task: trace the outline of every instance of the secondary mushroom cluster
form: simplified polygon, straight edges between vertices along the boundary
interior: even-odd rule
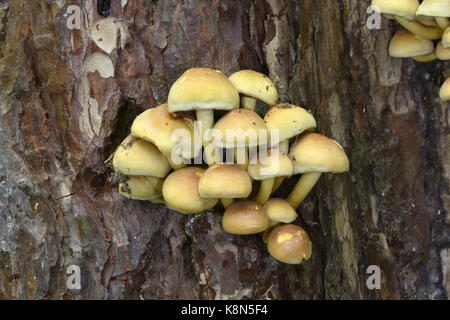
[[[393,57],[406,58],[411,58],[419,62],[430,62],[437,59],[442,60],[450,60],[450,0],[423,0],[420,4],[418,0],[372,0],[372,5],[377,6],[384,17],[391,19],[395,19],[404,29],[397,32],[392,39],[389,46],[389,55]],[[450,78],[448,78],[441,87],[440,92],[440,98],[445,101],[450,100]]]
[[[297,218],[297,208],[324,172],[344,172],[349,170],[349,162],[344,150],[338,142],[312,131],[316,128],[316,121],[310,112],[298,106],[285,103],[278,104],[278,94],[273,82],[266,76],[253,70],[241,70],[227,78],[221,71],[204,68],[193,68],[186,71],[171,87],[167,103],[147,110],[137,116],[132,125],[130,134],[115,151],[112,162],[115,172],[125,178],[118,186],[119,193],[128,198],[163,203],[173,210],[187,214],[196,214],[220,205],[224,208],[222,227],[225,232],[238,235],[261,234],[271,256],[284,263],[297,264],[310,258],[312,247],[307,233],[299,226],[292,224]],[[287,177],[302,174],[287,199],[271,197]],[[262,118],[255,110],[257,99],[271,108]],[[231,161],[223,161],[223,153],[231,156]]]

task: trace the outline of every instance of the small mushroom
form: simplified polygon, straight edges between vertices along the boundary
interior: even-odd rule
[[[437,44],[435,52],[436,53],[436,57],[441,60],[450,60],[450,48],[444,48],[442,44],[442,41],[441,41]]]
[[[276,227],[271,231],[267,241],[267,246],[269,254],[278,261],[288,264],[300,264],[304,260],[309,260],[312,253],[312,245],[308,235],[301,227],[291,224],[287,224]]]
[[[429,54],[434,52],[434,45],[432,41],[427,39],[422,38],[406,30],[398,31],[391,40],[389,46],[389,55],[393,57],[398,57],[402,58],[409,57],[421,56]]]
[[[231,234],[236,234],[243,235],[254,234],[262,232],[269,227],[269,218],[265,209],[256,203],[251,201],[243,200],[235,202],[225,210],[222,220],[222,226],[224,231]]]
[[[315,129],[317,125],[313,115],[305,109],[295,105],[284,103],[272,107],[266,114],[264,118],[269,134],[273,134],[275,129],[278,133],[279,137],[279,147],[280,151],[286,154],[289,152],[289,140],[305,131]],[[280,177],[275,179],[272,193],[276,191],[282,183],[285,177]],[[275,140],[272,137],[271,140]],[[273,141],[271,143],[273,147]]]
[[[247,170],[252,179],[261,181],[260,187],[254,201],[260,205],[264,205],[270,197],[276,177],[287,177],[293,175],[293,166],[289,157],[277,149],[269,149],[265,155],[259,154],[255,155],[256,159],[252,158]]]
[[[137,200],[155,200],[162,197],[162,191],[163,179],[155,177],[143,176],[129,176],[126,182],[119,183],[118,189],[120,194],[130,199]]]
[[[172,172],[165,180],[162,189],[163,198],[167,205],[169,207],[182,213],[189,214],[198,213],[214,207],[218,202],[218,198],[202,198],[198,191],[199,180],[205,171],[204,169],[196,167],[185,167]]]
[[[441,86],[439,95],[441,100],[446,101],[450,100],[450,78],[447,78],[447,79],[442,86]]]
[[[133,136],[153,143],[164,155],[175,170],[184,166],[184,163],[178,164],[174,163],[172,157],[175,156],[181,157],[180,153],[172,154],[173,148],[179,144],[180,140],[172,134],[178,130],[181,130],[189,135],[191,148],[189,155],[183,154],[192,158],[196,157],[200,151],[201,147],[201,143],[199,146],[194,140],[195,136],[194,132],[196,128],[191,125],[189,120],[177,115],[169,112],[167,104],[163,104],[157,107],[149,109],[137,116],[132,125],[131,132]],[[181,159],[177,159],[177,162],[181,162]]]
[[[436,22],[441,29],[445,29],[449,24],[448,17],[450,17],[450,2],[446,0],[424,0],[419,6],[416,13],[416,17],[434,17]]]
[[[296,143],[292,146],[289,156],[294,164],[294,173],[303,173],[296,185],[289,195],[287,200],[295,210],[297,208],[317,182],[323,172],[330,172],[337,173],[349,171],[349,161],[344,150],[338,142],[317,133],[306,133],[298,139]]]
[[[119,146],[114,153],[113,162],[113,166],[115,171],[124,175],[132,176],[136,175],[141,176],[151,176],[160,178],[164,178],[170,172],[170,166],[167,160],[161,152],[152,144],[143,140],[137,139],[129,135]]]
[[[442,41],[442,46],[445,48],[450,48],[450,27],[447,27],[444,32],[443,34]]]
[[[431,52],[433,53],[429,53],[429,54],[412,57],[412,59],[418,62],[424,63],[429,62],[431,62],[437,59],[436,52]]]
[[[429,27],[420,23],[417,21],[411,21],[401,17],[397,16],[396,15],[395,19],[399,24],[412,33],[425,39],[434,40],[441,39],[443,31],[440,27]]]
[[[232,149],[244,149],[244,153],[247,153],[246,148],[255,147],[268,142],[260,137],[261,132],[265,132],[267,138],[267,128],[262,118],[254,111],[246,109],[237,109],[229,112],[216,122],[214,129],[220,137],[213,139],[213,143],[217,148]],[[246,169],[248,165],[247,161],[248,157],[245,156],[246,163],[237,162]]]
[[[220,71],[207,68],[191,68],[182,74],[171,87],[168,98],[169,111],[174,112],[196,110],[197,121],[201,122],[202,130],[202,141],[205,148],[210,144],[210,140],[207,134],[214,124],[214,110],[232,110],[239,107],[239,94],[237,90],[224,74]],[[208,152],[206,152],[208,164],[212,164],[216,161],[211,158]]]
[[[260,100],[271,106],[277,103],[278,97],[278,93],[276,88],[272,81],[268,77],[261,73],[253,70],[241,70],[231,75],[229,79],[237,89],[243,96],[241,100],[241,104],[244,109],[255,110],[256,100]]]
[[[382,14],[387,15],[392,18],[393,17],[402,17],[412,21],[416,20],[416,12],[419,5],[419,0],[404,0],[400,1],[386,0],[372,0],[372,5],[377,6]]]
[[[252,190],[252,182],[249,175],[241,166],[234,164],[216,164],[216,165],[209,167],[202,175],[199,182],[198,189],[199,195],[203,198],[214,198],[229,199],[224,201],[224,206],[229,207],[235,198],[245,198],[249,196]]]
[[[280,198],[272,198],[265,203],[264,208],[269,216],[270,222],[271,227],[281,223],[285,223],[286,224],[295,221],[298,216],[296,212],[292,207],[289,202],[284,199]]]

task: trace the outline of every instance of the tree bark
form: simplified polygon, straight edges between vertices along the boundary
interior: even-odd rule
[[[254,0],[154,0],[112,1],[50,0],[2,0],[0,7],[0,299],[350,299],[447,299],[450,295],[450,106],[438,99],[439,86],[450,73],[444,61],[421,64],[409,59],[392,59],[387,54],[388,42],[399,25],[384,19],[380,31],[366,28],[368,0],[311,1]],[[118,194],[117,187],[109,178],[113,170],[104,161],[128,133],[134,117],[144,110],[165,102],[171,85],[187,68],[197,66],[220,69],[227,75],[241,69],[253,69],[268,74],[279,90],[280,101],[293,103],[311,109],[318,123],[317,131],[340,142],[349,156],[352,170],[346,174],[325,174],[298,210],[298,224],[307,229],[313,244],[313,258],[297,266],[281,264],[270,257],[259,236],[231,236],[220,229],[220,212],[210,211],[188,217],[149,202],[127,200]],[[83,74],[83,64],[91,54],[102,51],[90,38],[88,28],[101,18],[102,9],[128,27],[130,37],[123,47],[119,46],[108,55],[114,65],[114,77],[104,78],[97,73]],[[81,269],[81,290],[66,287],[67,268],[77,264]],[[67,9],[71,4],[81,7],[81,29],[67,28]],[[381,290],[370,290],[366,285],[370,264],[381,268]],[[283,184],[276,195],[287,196],[297,178],[293,177]]]

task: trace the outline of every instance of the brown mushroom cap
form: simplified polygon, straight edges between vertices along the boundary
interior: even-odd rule
[[[175,114],[169,113],[167,104],[164,104],[157,107],[149,109],[137,116],[132,125],[131,132],[133,136],[153,143],[165,156],[170,156],[172,150],[180,141],[175,138],[172,134],[177,130],[185,130],[185,132],[190,135],[192,148],[191,153],[192,158],[198,155],[202,146],[194,143],[194,130],[191,119],[186,119],[179,117]],[[198,145],[196,149],[194,147]]]
[[[440,90],[440,94],[439,92],[440,97],[443,101],[447,101],[450,100],[450,78],[447,78],[447,79],[441,87]]]
[[[349,161],[345,152],[341,145],[334,140],[316,133],[308,133],[301,136],[291,148],[289,156],[294,164],[294,173],[317,172],[336,172],[334,173],[344,172],[349,170]]]
[[[284,199],[280,198],[272,198],[267,201],[264,207],[271,221],[279,223],[290,223],[294,221],[298,216],[296,212],[292,207],[289,202]]]
[[[161,152],[151,143],[137,139],[129,135],[119,146],[114,153],[113,162],[113,167],[116,172],[131,176],[133,175],[148,176],[163,178],[168,174],[171,168],[167,160]]]
[[[214,128],[221,136],[223,140],[214,139],[213,143],[216,147],[230,149],[242,147],[253,147],[263,143],[259,137],[260,131],[264,130],[267,131],[267,128],[262,118],[254,111],[246,109],[237,109],[229,112],[220,119],[216,124]],[[231,133],[233,139],[227,140],[227,132]],[[245,137],[244,141],[239,141],[237,137]],[[250,139],[253,133],[256,140]]]
[[[309,260],[312,253],[312,246],[308,235],[301,227],[291,224],[277,226],[272,230],[267,241],[267,247],[270,255],[278,261],[289,264],[300,264],[304,259]]]
[[[312,114],[305,109],[295,105],[284,103],[272,107],[266,114],[264,118],[267,128],[270,132],[273,130],[278,130],[279,138],[280,142],[291,138],[300,134],[306,130],[308,130],[316,128],[316,122]]]
[[[206,198],[245,198],[250,195],[252,188],[252,182],[249,175],[241,166],[234,164],[217,164],[212,166],[205,171],[200,178],[198,190],[201,197]]]
[[[271,80],[265,75],[259,72],[251,70],[241,70],[231,75],[229,79],[237,89],[240,93],[256,99],[260,100],[269,105],[273,105],[277,103],[278,95],[276,88]]]
[[[162,190],[164,200],[170,208],[186,214],[198,213],[213,207],[218,203],[218,199],[210,198],[201,198],[198,192],[198,186],[200,178],[206,170],[196,167],[186,167],[181,169],[180,169],[173,172],[165,179]]]
[[[242,235],[259,233],[265,231],[269,226],[269,219],[266,210],[255,202],[242,200],[235,202],[230,206],[228,207],[223,216],[222,225],[224,231],[231,234],[238,234]]]
[[[262,158],[261,153],[257,154],[250,159],[248,168],[247,170],[253,180],[261,180],[278,177],[287,177],[293,175],[293,166],[292,162],[289,157],[277,149],[268,149],[266,157]],[[275,157],[276,161],[270,161],[274,159]]]
[[[409,20],[416,20],[416,11],[419,6],[419,0],[404,0],[400,1],[386,0],[372,0],[372,5],[379,6],[381,13],[394,16],[399,16],[405,18]]]
[[[183,73],[177,81],[171,87],[168,98],[169,111],[174,112],[192,110],[212,109],[221,110],[231,110],[239,107],[239,94],[237,90],[224,74],[220,71],[207,68],[192,68]]]
[[[120,194],[130,199],[139,200],[152,200],[160,198],[162,195],[162,191],[163,179],[155,177],[137,176],[129,176],[127,181],[119,184],[118,189]]]
[[[393,57],[409,57],[420,56],[428,54],[434,51],[434,45],[432,41],[418,36],[408,31],[403,30],[396,33],[390,42],[389,49],[389,55]]]

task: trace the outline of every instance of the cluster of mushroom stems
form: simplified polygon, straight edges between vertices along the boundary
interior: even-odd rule
[[[349,162],[344,150],[338,142],[314,132],[316,122],[312,114],[304,108],[288,103],[278,103],[278,92],[273,82],[264,74],[251,70],[241,70],[227,77],[220,71],[207,68],[191,68],[185,72],[173,83],[169,93],[167,103],[149,109],[137,116],[132,125],[130,134],[115,151],[113,158],[113,166],[116,173],[124,177],[118,188],[120,194],[131,199],[163,203],[171,209],[186,214],[199,213],[217,206],[223,206],[222,227],[226,233],[240,235],[261,234],[270,255],[283,263],[298,264],[311,257],[312,247],[310,239],[305,230],[293,223],[298,217],[296,210],[324,172],[340,173],[349,170]],[[271,197],[286,178],[298,174],[302,175],[286,199]],[[188,134],[188,152],[180,152],[181,137],[175,133],[179,129]],[[271,107],[262,118],[255,110],[258,101]],[[229,135],[230,131],[242,133],[254,132],[255,139],[239,134]],[[231,161],[222,161],[223,152],[233,155]],[[212,129],[220,135],[220,139],[212,139]],[[195,136],[200,136],[200,147],[196,147]]]
[[[404,29],[397,31],[391,40],[389,46],[389,55],[393,57],[402,58],[411,58],[416,61],[424,63],[436,60],[450,60],[450,0],[424,0],[420,2],[417,0],[372,0],[372,5],[377,7],[382,15],[386,18],[396,20]],[[450,77],[440,87],[440,98],[444,101],[450,100]]]

